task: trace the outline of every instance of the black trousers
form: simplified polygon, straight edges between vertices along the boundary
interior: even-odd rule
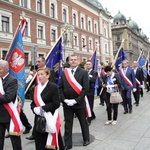
[[[31,126],[31,125],[28,120],[22,109],[21,110],[20,114],[20,118],[22,122],[22,123],[26,128],[30,128]]]
[[[103,88],[101,95],[99,96],[100,98],[100,103],[104,104],[106,97],[106,88]]]
[[[90,108],[92,116],[91,117],[91,118],[95,118],[96,117],[94,111],[93,112],[94,102],[94,93],[95,89],[93,88],[94,89],[90,89],[88,95],[87,96]],[[89,119],[90,119],[90,118],[89,117]]]
[[[136,104],[139,104],[140,96],[140,88],[139,87],[135,88],[138,90],[135,92],[133,92],[133,94]]]
[[[54,150],[54,149],[55,148],[49,149],[51,148],[46,149],[48,148],[45,148],[47,139],[48,133],[40,133],[35,130],[35,144],[36,150],[49,150],[47,149],[52,150]],[[60,131],[58,135],[58,140],[59,148],[56,148],[55,150],[65,150],[63,142]]]
[[[0,123],[0,150],[3,150],[4,144],[5,134],[6,128],[7,130],[8,131],[9,131],[9,127],[10,123]],[[22,150],[21,141],[21,137],[19,136],[14,136],[10,135],[11,142],[12,144],[13,150]]]
[[[81,109],[75,109],[68,107],[69,108],[64,108],[64,112],[65,124],[65,129],[64,138],[65,146],[72,147],[72,131],[73,125],[74,113],[75,113],[79,121],[81,128],[83,139],[83,141],[87,141],[91,140],[89,138],[89,128],[88,123],[86,119],[86,112],[85,108]]]
[[[110,101],[110,94],[108,93],[106,93],[106,102],[105,100],[106,104],[107,116],[108,120],[112,120],[112,113],[113,115],[113,120],[117,120],[118,114],[118,103],[114,104],[111,104]]]

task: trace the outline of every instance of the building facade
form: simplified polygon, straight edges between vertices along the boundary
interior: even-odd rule
[[[148,54],[148,53],[150,50],[150,45],[149,38],[145,35],[147,34],[143,33],[141,28],[139,28],[138,24],[130,18],[127,20],[125,16],[119,11],[114,17],[113,19],[112,28],[112,32],[114,56],[115,56],[120,46],[123,39],[125,40],[124,43],[123,47],[127,55],[128,59],[131,65],[133,61],[137,61],[141,52],[141,49],[143,49],[144,53],[144,57],[146,61]]]
[[[10,45],[14,35],[19,22],[22,17],[22,12],[24,12],[28,22],[26,26],[25,34],[23,38],[25,55],[26,59],[26,67],[31,63],[35,62],[36,57],[42,56],[46,57],[48,53],[52,48],[55,44],[59,36],[61,36],[64,29],[66,25],[69,25],[69,28],[62,37],[63,53],[63,59],[64,59],[71,54],[77,54],[80,62],[85,61],[90,58],[95,50],[97,51],[97,57],[100,62],[112,62],[113,58],[113,52],[111,26],[111,20],[112,18],[108,11],[104,9],[102,5],[96,0],[90,1],[92,0],[0,0],[0,58],[4,58]]]

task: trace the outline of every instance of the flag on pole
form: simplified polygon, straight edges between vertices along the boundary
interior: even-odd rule
[[[25,95],[24,96],[25,88],[25,56],[23,46],[23,40],[22,38],[24,34],[25,26],[27,22],[26,18],[23,18],[19,24],[17,28],[13,39],[10,45],[9,50],[5,58],[6,61],[7,59],[9,66],[9,73],[13,75],[18,81],[18,89],[17,94],[21,100],[22,102],[22,106],[24,105]]]
[[[147,72],[145,68],[144,67],[146,63],[145,58],[144,60],[143,52],[144,52],[142,48],[141,51],[141,52],[139,57],[137,61],[138,62],[138,66],[142,69],[144,77],[147,78]]]
[[[96,62],[97,64],[97,59],[96,52],[95,50],[91,58],[92,65],[92,69],[96,71],[97,71],[96,66],[97,66]]]
[[[120,66],[123,60],[127,59],[127,57],[125,53],[123,48],[122,47],[119,51],[118,56],[115,63],[115,67],[118,72],[119,72]]]
[[[55,73],[56,81],[57,84],[59,84],[60,77],[62,72],[62,38],[60,38],[53,49],[49,55],[46,60],[46,66],[49,68],[53,69]]]
[[[18,29],[16,36],[15,35],[14,40],[12,44],[6,59],[8,61],[9,65],[9,73],[13,75],[18,81],[18,90],[17,95],[21,98],[22,102],[22,106],[24,103],[24,98],[25,82],[25,58],[23,46],[23,42],[22,38],[21,29]]]
[[[98,72],[98,62],[96,54],[96,49],[95,51],[91,58],[92,65],[92,69],[97,72]],[[97,95],[98,79],[98,77],[97,75],[95,82],[94,89],[95,87],[94,95]]]
[[[141,69],[145,64],[145,60],[143,56],[143,52],[144,52],[142,48],[141,51],[141,52],[139,57],[137,61],[138,63],[138,65]]]

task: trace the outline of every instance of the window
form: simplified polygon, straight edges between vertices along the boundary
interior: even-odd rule
[[[27,0],[21,0],[21,6],[27,8]]]
[[[9,32],[9,17],[3,16],[2,17],[2,31],[5,32]]]
[[[82,38],[82,47],[85,48],[86,47],[85,42],[85,38]]]
[[[107,30],[108,29],[104,28],[104,36],[107,37]]]
[[[39,52],[38,57],[44,57],[44,54],[40,54]]]
[[[38,37],[39,39],[43,39],[43,26],[38,25]]]
[[[29,35],[28,30],[28,22],[26,22],[25,31],[24,32],[24,36],[28,36]]]
[[[92,49],[92,40],[89,40],[89,49]]]
[[[52,29],[51,32],[51,41],[54,42],[56,41],[56,30]]]
[[[42,13],[42,0],[37,0],[37,11],[41,13]]]
[[[81,21],[81,28],[84,29],[84,18],[82,16]]]
[[[67,22],[67,18],[66,9],[63,9],[63,21],[66,22]]]
[[[105,53],[108,53],[108,48],[106,43],[105,46]]]
[[[91,31],[91,21],[88,21],[88,30]]]
[[[97,24],[94,24],[94,33],[97,34]]]
[[[55,6],[52,2],[51,7],[51,17],[54,18],[55,18]]]
[[[74,36],[74,46],[77,46],[77,36]]]
[[[74,12],[73,17],[73,25],[77,26],[76,25],[77,19],[76,18],[76,14]]]
[[[6,50],[2,50],[2,59],[4,60],[7,53],[7,51]]]
[[[29,57],[29,53],[25,53],[25,66],[28,66]]]

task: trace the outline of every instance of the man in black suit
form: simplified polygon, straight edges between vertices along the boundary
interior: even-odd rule
[[[64,110],[65,126],[64,140],[65,144],[65,149],[67,150],[72,148],[72,131],[74,114],[76,114],[76,115],[79,120],[82,132],[83,140],[83,146],[87,146],[88,145],[90,141],[89,136],[89,130],[88,123],[86,119],[86,103],[84,99],[86,94],[87,94],[89,88],[88,75],[87,71],[83,69],[78,67],[78,63],[77,56],[75,55],[71,55],[69,58],[69,60],[70,68],[66,68],[63,72],[61,77],[59,89],[60,89],[60,95],[63,105]]]
[[[86,63],[86,69],[88,73],[89,81],[89,88],[87,96],[89,103],[92,115],[92,116],[88,118],[88,124],[90,125],[92,120],[96,118],[95,114],[93,110],[94,104],[94,97],[95,87],[95,83],[97,76],[97,72],[95,72],[92,68],[92,63],[89,59]]]
[[[36,61],[37,68],[46,68],[46,61],[44,57],[38,57]],[[50,74],[49,81],[54,82],[52,83],[56,83],[55,74],[54,75],[54,70],[50,69]],[[25,138],[29,140],[34,140],[35,138],[35,126],[34,126],[32,131],[32,135],[28,137]],[[34,84],[39,84],[35,82],[37,81],[36,80],[34,80]]]
[[[134,61],[133,64],[133,68],[134,74],[136,78],[136,88],[137,90],[133,93],[135,101],[134,105],[135,103],[137,107],[139,105],[140,95],[140,88],[142,88],[143,84],[143,73],[142,69],[138,67],[138,65],[137,61]]]
[[[9,131],[10,121],[11,119],[8,107],[7,108],[5,107],[6,105],[8,106],[11,102],[13,106],[16,99],[18,87],[17,79],[16,79],[10,74],[9,73],[9,69],[8,62],[4,60],[0,60],[0,81],[1,79],[0,86],[0,150],[3,150],[4,144],[4,142],[5,130]],[[10,135],[10,137],[12,144],[13,150],[22,150],[21,141],[21,140],[20,136]],[[4,91],[4,93],[1,92]],[[12,110],[13,112],[15,111],[13,110]]]

